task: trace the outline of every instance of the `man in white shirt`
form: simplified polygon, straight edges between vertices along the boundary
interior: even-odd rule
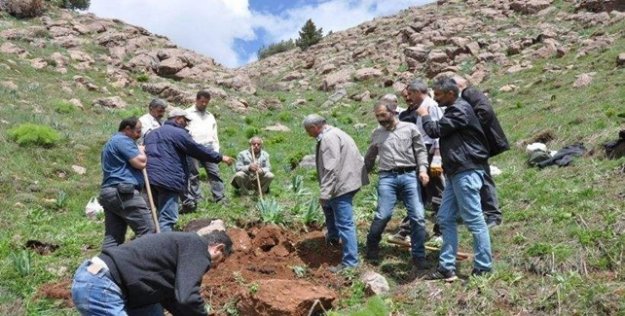
[[[164,116],[167,106],[167,102],[162,99],[156,98],[151,100],[149,104],[149,112],[138,119],[142,124],[141,135],[137,142],[140,145],[142,145],[146,134],[162,125],[161,121]]]
[[[186,110],[188,114],[192,119],[187,128],[194,141],[219,153],[219,144],[217,128],[217,124],[214,115],[206,110],[211,98],[210,92],[206,90],[202,90],[197,93],[195,105]],[[224,199],[224,183],[219,174],[219,169],[217,163],[203,162],[190,158],[188,161],[190,175],[187,190],[184,196],[182,206],[183,211],[193,211],[197,207],[197,203],[202,197],[200,188],[199,173],[200,166],[205,168],[211,188],[214,201],[218,202]]]

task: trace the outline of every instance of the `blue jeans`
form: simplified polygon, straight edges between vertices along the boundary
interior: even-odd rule
[[[438,213],[438,222],[442,232],[443,242],[439,260],[439,267],[448,271],[456,271],[455,265],[458,243],[457,225],[456,220],[458,213],[473,237],[474,268],[486,271],[492,270],[492,258],[489,232],[482,211],[480,199],[480,190],[483,186],[485,173],[481,170],[468,170],[449,177],[448,176],[441,207]]]
[[[159,225],[161,232],[168,232],[172,231],[178,219],[178,202],[179,192],[174,192],[158,186],[152,186],[153,196],[157,205],[157,209],[159,210]]]
[[[77,309],[81,315],[97,316],[114,315],[148,316],[163,315],[162,307],[158,304],[150,305],[137,309],[127,309],[125,306],[125,298],[120,288],[111,278],[110,272],[106,269],[101,270],[95,274],[90,273],[87,269],[91,262],[90,260],[85,260],[75,273],[71,290],[72,292],[72,299]]]
[[[326,205],[322,207],[325,215],[325,219],[328,232],[326,238],[332,240],[341,240],[343,249],[342,264],[347,267],[354,267],[358,265],[358,250],[356,228],[353,219],[352,200],[357,191],[353,191],[340,196],[329,199]]]
[[[367,239],[367,247],[377,249],[383,232],[392,215],[396,203],[398,199],[402,200],[407,210],[407,214],[410,220],[411,232],[411,253],[413,258],[421,259],[425,257],[425,250],[424,245],[426,233],[424,211],[420,190],[415,171],[403,173],[389,172],[380,172],[378,188],[378,204],[375,216],[370,229]]]

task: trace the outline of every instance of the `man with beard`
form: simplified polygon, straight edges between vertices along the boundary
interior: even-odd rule
[[[443,195],[442,203],[438,213],[438,220],[443,236],[443,243],[441,249],[438,268],[428,277],[432,279],[440,279],[450,282],[456,279],[456,257],[458,245],[457,218],[459,214],[473,237],[474,263],[472,275],[479,275],[490,272],[492,268],[492,257],[489,231],[481,211],[480,196],[480,189],[483,185],[488,156],[488,148],[487,141],[479,121],[470,105],[466,101],[459,97],[459,90],[453,79],[445,77],[436,81],[433,86],[435,99],[441,107],[446,107],[443,117],[437,121],[432,120],[426,107],[417,108],[417,114],[422,117],[424,130],[431,138],[439,138],[441,153],[446,176],[446,185]]]
[[[422,141],[421,135],[414,124],[399,121],[394,113],[392,104],[387,101],[380,100],[374,107],[375,116],[380,126],[373,131],[369,147],[365,156],[365,167],[369,173],[373,168],[377,156],[379,159],[378,206],[367,237],[366,258],[373,261],[379,260],[379,243],[384,230],[392,215],[397,200],[401,199],[406,207],[411,227],[411,247],[412,261],[415,268],[420,269],[426,268],[424,243],[426,234],[425,225],[424,210],[419,187],[417,183],[417,175],[422,184],[426,185],[429,180],[427,172],[427,156],[426,149]]]

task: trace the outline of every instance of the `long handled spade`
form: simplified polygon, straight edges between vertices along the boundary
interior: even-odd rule
[[[255,172],[256,176],[257,183],[259,196],[262,202],[263,200],[263,195],[260,180],[258,169],[259,166],[257,165],[258,166]],[[250,146],[251,153],[253,162],[255,164],[257,164],[254,152],[254,150],[253,146]]]
[[[404,247],[408,248],[412,245],[410,243],[393,239],[388,239],[387,242],[395,244]],[[473,254],[458,251],[456,257],[457,260],[464,260],[469,259],[472,255]],[[426,245],[424,249],[431,251],[440,251],[439,247],[430,246]]]
[[[143,174],[145,183],[151,210],[152,216],[155,226],[156,233],[160,233],[160,229],[158,219],[156,213],[156,209],[153,198],[146,168],[142,169]]]

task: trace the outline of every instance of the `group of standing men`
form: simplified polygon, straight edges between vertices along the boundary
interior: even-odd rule
[[[428,94],[428,87],[420,80],[412,81],[403,94],[408,106],[407,110],[397,113],[397,102],[384,98],[375,104],[373,111],[380,126],[373,131],[364,159],[351,137],[336,127],[328,125],[323,117],[313,114],[306,117],[303,124],[308,134],[317,140],[316,161],[320,190],[320,202],[326,216],[327,233],[326,244],[337,247],[342,244],[343,255],[342,263],[330,270],[338,271],[359,265],[356,231],[352,213],[352,199],[360,187],[368,183],[367,176],[373,169],[377,157],[379,173],[377,209],[366,240],[366,258],[376,262],[379,258],[381,237],[398,200],[402,200],[408,212],[398,238],[410,235],[412,262],[414,269],[422,270],[427,268],[424,245],[426,238],[424,202],[429,201],[437,215],[434,234],[442,236],[442,245],[437,269],[427,278],[453,281],[456,277],[457,231],[456,218],[460,216],[472,235],[475,255],[472,275],[479,275],[490,272],[492,268],[492,255],[488,228],[501,224],[501,216],[488,164],[488,158],[508,149],[507,141],[487,97],[460,77],[441,77],[432,86],[434,101]]]

